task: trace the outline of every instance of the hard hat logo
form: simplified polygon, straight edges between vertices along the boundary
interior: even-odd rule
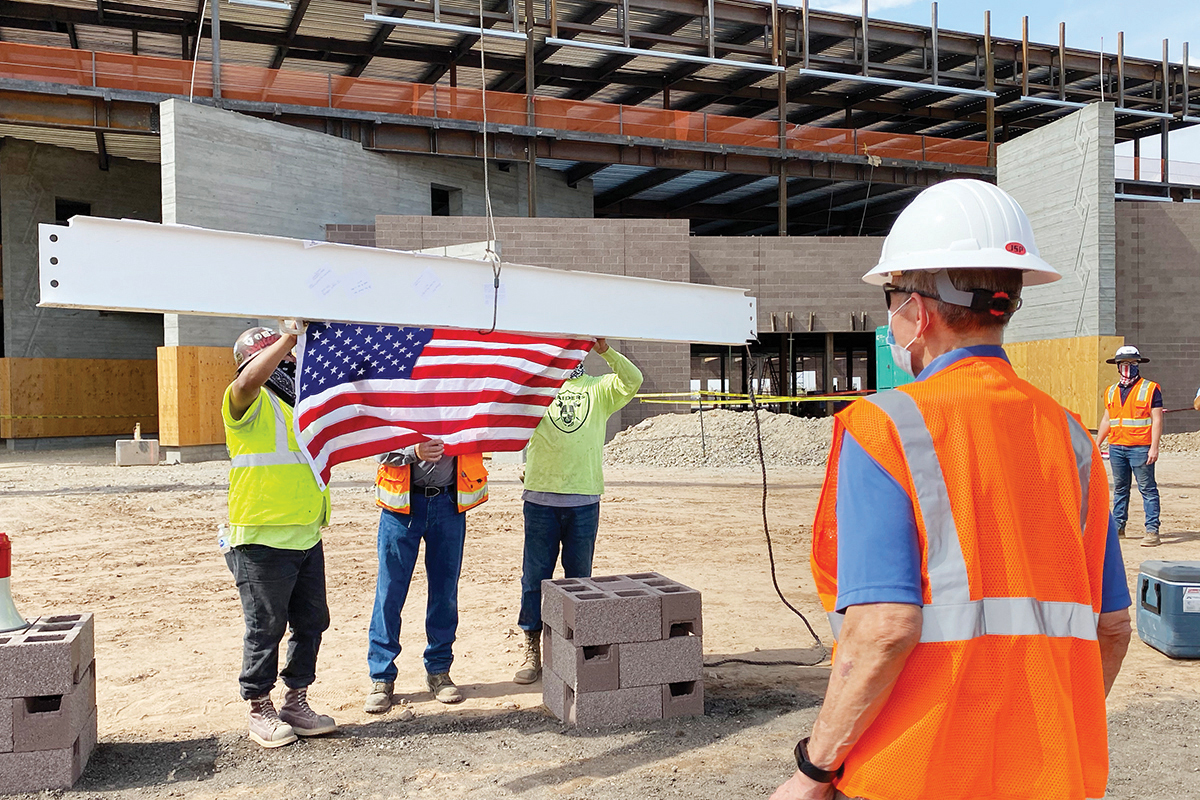
[[[1027,250],[1025,246],[1018,242],[1010,242],[1004,247],[1007,251],[1016,255],[1022,256],[1027,254]]]
[[[256,327],[243,332],[236,341],[234,347],[235,368],[239,371],[257,355],[279,339],[280,335],[274,330],[264,327]]]

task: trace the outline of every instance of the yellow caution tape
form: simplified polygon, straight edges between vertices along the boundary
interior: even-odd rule
[[[746,405],[750,403],[749,395],[708,391],[704,392],[650,393],[634,395],[644,403],[675,404],[697,404],[701,402],[705,405]],[[760,404],[780,404],[785,403],[850,401],[865,396],[866,392],[828,395],[788,396],[756,396],[755,401]]]

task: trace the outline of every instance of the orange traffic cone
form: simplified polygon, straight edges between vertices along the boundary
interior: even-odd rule
[[[26,629],[29,624],[18,612],[12,599],[10,588],[11,566],[11,543],[6,533],[0,533],[0,633],[6,633]]]

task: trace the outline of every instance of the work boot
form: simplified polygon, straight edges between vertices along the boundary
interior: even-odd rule
[[[279,719],[290,725],[295,734],[301,736],[313,736],[331,733],[337,730],[337,724],[331,716],[318,714],[312,710],[307,701],[307,687],[295,689],[287,688],[284,697],[284,703],[279,712]]]
[[[522,650],[523,660],[513,679],[514,683],[521,684],[531,684],[538,680],[541,674],[542,667],[541,654],[541,631],[524,631],[525,638]]]
[[[372,683],[372,689],[365,701],[364,708],[365,713],[380,714],[385,713],[391,708],[393,701],[394,682],[376,681]]]
[[[1154,530],[1148,529],[1145,534],[1141,542],[1141,546],[1146,547],[1152,547],[1160,545],[1161,542],[1158,530]]]
[[[1118,538],[1122,539],[1126,538],[1126,526],[1123,524],[1118,526]]]
[[[437,701],[446,704],[452,704],[460,702],[464,699],[464,695],[451,679],[448,673],[440,673],[436,674],[427,674],[426,679],[427,686]]]
[[[249,735],[251,739],[265,748],[276,748],[295,742],[298,738],[291,725],[281,720],[277,714],[269,694],[256,698],[250,698]]]

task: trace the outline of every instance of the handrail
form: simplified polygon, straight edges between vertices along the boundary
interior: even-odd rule
[[[375,112],[482,122],[482,90],[273,69],[239,64],[224,64],[221,69],[221,95],[226,99]],[[535,96],[533,124],[542,129],[736,146],[780,149],[779,121]],[[188,96],[193,63],[183,60],[0,42],[0,77],[72,85]],[[863,130],[796,125],[786,124],[783,144],[790,150],[987,167],[987,142]],[[529,124],[527,95],[490,91],[487,96],[488,120],[495,124],[521,126]],[[212,97],[212,81],[208,69],[196,73],[195,96]]]

